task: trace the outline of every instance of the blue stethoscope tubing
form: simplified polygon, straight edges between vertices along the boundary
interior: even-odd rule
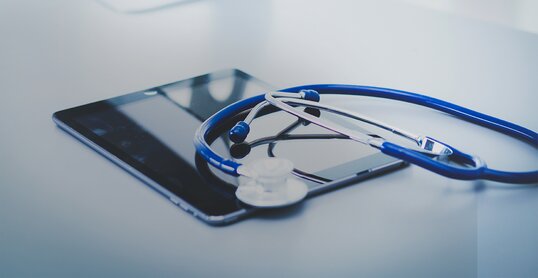
[[[399,90],[376,87],[353,85],[324,84],[293,87],[279,91],[282,92],[298,93],[307,90],[313,90],[321,94],[363,96],[390,99],[424,106],[456,116],[466,121],[492,129],[527,142],[536,148],[538,144],[538,137],[537,133],[519,125],[441,100],[423,95]],[[411,149],[386,141],[378,148],[386,155],[401,159],[410,163],[450,178],[465,180],[483,179],[507,183],[538,183],[538,171],[518,172],[501,171],[488,168],[485,164],[477,165],[474,157],[450,147],[456,160],[475,166],[468,168],[455,166],[433,159],[429,156]],[[212,150],[207,142],[206,137],[211,131],[224,121],[240,113],[252,108],[261,102],[265,101],[265,95],[261,94],[234,103],[224,108],[209,118],[200,126],[195,135],[194,142],[197,152],[210,164],[228,174],[239,175],[237,171],[241,164],[229,159],[224,158]]]

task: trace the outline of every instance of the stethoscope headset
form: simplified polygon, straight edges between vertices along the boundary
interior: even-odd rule
[[[441,100],[423,95],[392,89],[352,85],[329,85],[311,85],[295,87],[275,92],[269,92],[236,102],[222,109],[202,123],[195,135],[194,142],[197,152],[201,158],[214,167],[227,174],[247,177],[249,182],[238,187],[235,193],[240,201],[256,207],[276,207],[290,205],[303,199],[309,193],[306,185],[297,179],[289,177],[291,173],[304,178],[289,160],[270,156],[244,165],[233,160],[224,158],[211,149],[210,144],[214,139],[217,130],[222,129],[223,123],[242,118],[229,130],[229,139],[235,143],[230,151],[240,152],[236,157],[244,156],[251,147],[273,141],[294,139],[287,132],[292,129],[293,125],[282,131],[273,138],[260,138],[245,145],[245,141],[250,131],[250,123],[258,116],[281,110],[299,118],[301,123],[311,123],[334,132],[337,138],[350,139],[377,149],[387,155],[398,158],[449,178],[464,180],[473,180],[482,179],[507,183],[526,184],[538,182],[538,171],[514,172],[495,170],[487,167],[484,161],[475,156],[464,153],[431,137],[414,134],[352,111],[342,109],[321,103],[321,95],[334,95],[363,96],[390,99],[428,107],[457,117],[463,120],[512,136],[530,144],[536,148],[538,144],[538,137],[536,132],[510,122],[484,114]],[[415,143],[417,148],[407,148],[375,135],[352,130],[319,117],[319,110],[325,111],[366,123],[391,132]]]

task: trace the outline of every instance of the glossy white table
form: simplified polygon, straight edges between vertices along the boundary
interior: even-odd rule
[[[310,83],[356,83],[421,92],[488,113],[538,130],[537,104],[538,82],[538,36],[390,1],[198,1],[155,12],[127,15],[112,12],[93,1],[0,1],[0,83],[2,87],[0,113],[0,276],[216,276],[277,277],[340,276],[447,277],[538,276],[538,189],[483,182],[464,182],[446,179],[414,166],[312,199],[300,206],[283,212],[266,214],[226,227],[210,227],[190,216],[119,168],[55,127],[50,115],[57,110],[225,68],[239,68],[270,83],[282,87]],[[343,103],[400,126],[427,134],[483,157],[492,167],[528,171],[538,166],[536,149],[511,138],[420,108],[373,100]]]

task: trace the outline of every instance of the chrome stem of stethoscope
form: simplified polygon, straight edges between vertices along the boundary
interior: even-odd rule
[[[416,150],[429,155],[443,157],[452,154],[452,150],[449,147],[426,136],[416,135],[410,132],[400,129],[358,113],[324,104],[315,101],[311,101],[298,98],[277,97],[277,95],[272,93],[266,93],[265,98],[268,103],[277,107],[284,111],[309,121],[321,127],[346,136],[353,140],[380,149],[385,139],[357,132],[333,123],[331,121],[318,118],[300,110],[294,108],[291,104],[307,106],[328,111],[340,115],[344,116],[370,124],[388,131],[412,141],[420,148]]]
[[[391,132],[397,135],[402,136],[419,144],[419,142],[422,136],[416,135],[410,132],[403,130],[382,122],[358,113],[328,105],[310,101],[306,101],[301,99],[292,99],[280,98],[278,99],[288,104],[292,104],[301,105],[312,107],[324,110],[340,115],[344,116],[367,123]]]
[[[280,101],[291,104],[301,105],[321,109],[345,116],[368,123],[396,134],[402,136],[415,142],[419,145],[422,137],[379,121],[358,113],[343,109],[338,108],[313,101],[303,99],[304,94],[298,93],[271,92],[267,94],[274,98],[278,97]],[[274,104],[266,100],[258,104],[253,108],[251,110],[243,121],[250,124],[259,112],[261,110],[269,105]]]
[[[374,137],[361,133],[352,130],[339,125],[333,123],[329,120],[319,118],[302,111],[295,109],[291,106],[285,103],[286,102],[297,101],[297,99],[279,98],[278,99],[271,93],[266,93],[265,98],[268,103],[280,109],[296,116],[303,119],[313,123],[319,126],[332,131],[336,133],[344,135],[355,141],[366,144],[370,144],[368,141]],[[320,103],[309,101],[305,101],[304,105],[308,106]],[[319,105],[318,108],[325,108],[325,105]]]
[[[271,104],[266,101],[262,101],[252,108],[247,115],[243,121],[244,122],[248,124],[250,124],[254,119],[259,112],[261,110],[267,106]],[[303,94],[299,93],[274,92],[270,93],[276,97],[278,97],[291,98],[296,99],[304,97],[304,92]]]

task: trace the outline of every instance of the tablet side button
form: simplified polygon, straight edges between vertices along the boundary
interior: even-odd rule
[[[179,208],[180,207],[184,210],[188,212],[190,212],[190,210],[188,206],[180,202],[179,204]]]
[[[173,196],[170,196],[169,198],[171,202],[175,204],[176,205],[180,205],[180,200],[177,198]]]

